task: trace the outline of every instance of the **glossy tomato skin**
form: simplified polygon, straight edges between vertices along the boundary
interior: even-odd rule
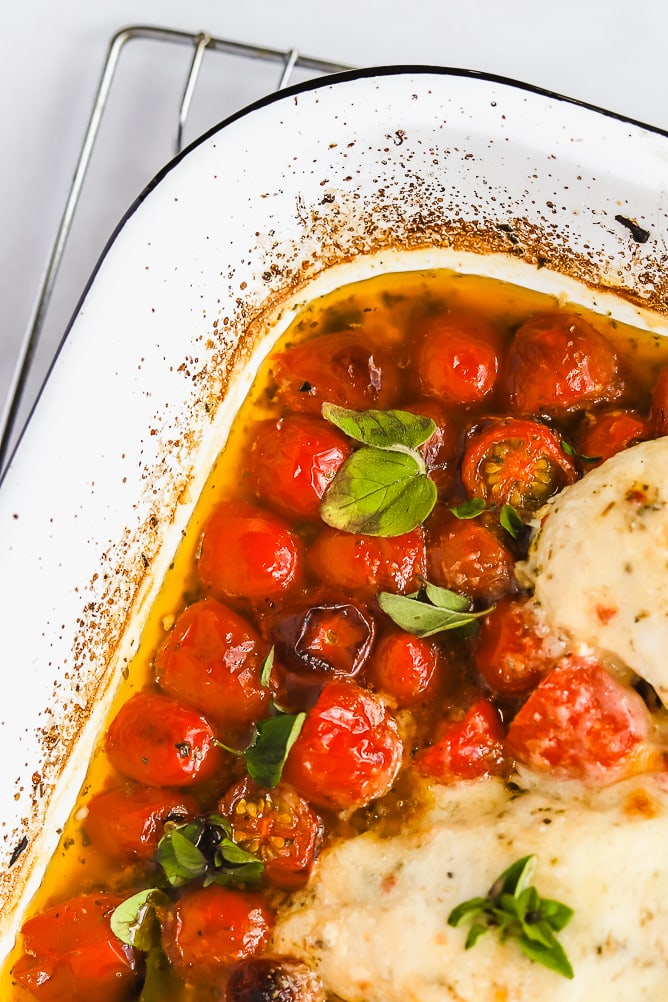
[[[533,315],[517,330],[506,360],[504,380],[512,410],[517,414],[527,416],[544,414],[556,417],[617,399],[624,389],[617,353],[605,337],[586,321],[574,314],[557,311]]]
[[[289,754],[283,773],[283,780],[290,784],[316,808],[339,810],[362,806],[381,796],[389,790],[400,768],[403,749],[396,722],[378,697],[353,682],[332,682],[324,687],[313,709],[309,712],[299,736]]]
[[[554,665],[557,657],[541,629],[531,606],[526,599],[505,597],[498,600],[494,608],[481,622],[475,644],[475,660],[477,669],[485,684],[496,694],[503,697],[519,697],[530,692]]]
[[[148,786],[165,787],[182,787],[209,780],[225,773],[223,751],[216,745],[214,732],[208,720],[195,710],[184,706],[170,697],[153,690],[146,690],[136,694],[123,704],[109,726],[106,737],[106,751],[111,764],[125,777]]]
[[[415,331],[417,343],[416,366],[421,391],[426,395],[454,405],[474,405],[487,398],[494,390],[499,370],[498,333],[488,319],[469,311],[455,309],[424,319]]]
[[[214,884],[205,888],[189,887],[184,890],[179,899],[162,921],[162,944],[166,954],[178,975],[199,984],[213,985],[223,980],[226,974],[237,962],[260,954],[267,944],[274,924],[273,914],[261,893],[238,891]]]
[[[221,602],[209,598],[192,604],[179,616],[155,658],[156,679],[161,689],[177,700],[198,710],[225,729],[238,730],[262,718],[269,712],[270,693],[260,680],[263,662],[270,648],[245,618]]]
[[[435,642],[417,637],[403,631],[396,630],[386,635],[379,641],[374,651],[369,670],[371,680],[379,691],[390,696],[400,708],[416,707],[438,694],[443,684],[446,668],[445,656]]]
[[[398,592],[403,594],[417,589],[426,569],[426,554],[424,532],[421,526],[400,536],[386,538],[348,533],[325,526],[310,548],[308,554],[308,565],[311,571],[321,582],[338,590],[363,596],[370,596],[385,590]]]
[[[469,708],[462,720],[447,723],[437,742],[415,755],[415,765],[420,773],[440,783],[447,783],[459,780],[471,780],[489,776],[502,775],[508,770],[504,746],[504,728],[498,712],[490,701],[480,700]]]
[[[668,435],[668,366],[664,366],[659,372],[653,391],[652,396],[649,420],[655,436],[663,436]]]
[[[652,437],[651,422],[641,416],[631,409],[614,408],[601,411],[586,413],[577,431],[575,445],[579,454],[584,457],[583,463],[585,470],[594,468],[604,461],[634,444]]]
[[[321,820],[306,801],[289,785],[282,783],[270,790],[261,787],[249,777],[245,777],[232,786],[219,803],[219,812],[230,821],[235,842],[261,859],[265,866],[264,877],[270,884],[286,889],[294,889],[303,885],[308,879],[322,841],[323,827]]]
[[[497,535],[481,519],[460,519],[445,513],[430,527],[427,552],[428,581],[486,603],[495,602],[504,595],[516,592],[517,586],[514,575],[514,559],[510,550],[501,543]]]
[[[272,373],[277,385],[279,399],[288,409],[320,416],[323,403],[327,402],[357,410],[373,408],[386,409],[395,406],[400,390],[400,378],[397,363],[383,346],[353,331],[343,331],[319,335],[289,348],[275,356],[272,363]]]
[[[256,492],[262,501],[286,517],[310,520],[319,520],[320,503],[326,489],[352,449],[348,439],[333,426],[323,419],[302,415],[287,415],[276,421],[264,421],[259,427],[252,446],[253,478]]]
[[[462,482],[470,498],[482,498],[488,504],[498,506],[509,503],[520,512],[537,510],[553,495],[577,479],[578,471],[573,461],[563,449],[560,438],[543,423],[527,419],[506,418],[490,420],[474,430],[468,439],[461,467]]]
[[[573,655],[562,659],[530,695],[509,726],[506,746],[515,757],[536,772],[549,773],[559,777],[579,779],[594,785],[608,783],[620,778],[630,766],[633,754],[647,738],[649,726],[649,713],[640,696],[633,690],[621,684],[600,664],[591,657]]]
[[[127,784],[122,787],[103,791],[90,800],[84,826],[93,847],[112,859],[129,861],[136,860],[147,862],[153,859],[167,822],[180,823],[195,816],[198,810],[198,801],[189,794],[179,791]]]
[[[110,928],[110,916],[124,897],[101,892],[79,895],[61,904],[50,907],[28,920],[22,927],[24,953],[11,970],[13,978],[40,1002],[116,1002],[126,1002],[133,988],[138,986],[141,967],[138,953],[115,937]]]
[[[299,537],[282,519],[253,505],[240,502],[223,502],[215,508],[204,527],[198,561],[199,578],[209,594],[223,601],[230,599],[246,599],[252,602],[280,596],[300,583],[303,563],[303,545]]]

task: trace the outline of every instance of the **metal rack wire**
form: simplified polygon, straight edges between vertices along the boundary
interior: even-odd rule
[[[205,32],[190,32],[162,27],[137,25],[121,29],[111,39],[73,176],[30,321],[20,348],[4,411],[0,420],[0,473],[6,462],[36,351],[45,323],[67,247],[70,242],[73,222],[80,202],[96,145],[98,141],[123,52],[130,42],[190,47],[191,54],[176,113],[173,147],[173,154],[179,153],[184,146],[186,129],[206,56],[212,54],[234,58],[238,72],[251,74],[259,64],[278,67],[278,78],[272,85],[274,90],[279,90],[294,82],[295,74],[300,72],[307,77],[320,76],[349,69],[347,65],[303,55],[295,49],[284,50],[243,43],[213,36]]]

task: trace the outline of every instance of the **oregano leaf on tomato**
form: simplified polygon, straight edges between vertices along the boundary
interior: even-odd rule
[[[424,638],[449,630],[469,626],[477,620],[487,615],[491,610],[472,611],[470,601],[464,596],[426,583],[421,592],[405,595],[383,592],[377,596],[381,609],[401,628],[417,637]]]
[[[433,509],[437,498],[436,486],[426,473],[425,465],[419,454],[388,451],[364,446],[353,453],[340,468],[326,492],[321,503],[321,516],[324,522],[334,528],[353,533],[386,537],[397,536],[411,531],[424,522]]]
[[[431,418],[401,410],[379,410],[373,409],[357,411],[326,402],[322,407],[322,416],[350,437],[364,445],[383,450],[397,450],[402,449],[415,450],[432,436],[436,429],[435,423]]]
[[[261,786],[270,789],[276,786],[280,781],[284,764],[292,747],[300,732],[306,717],[304,712],[293,714],[280,712],[256,724],[256,735],[254,740],[244,753],[245,762],[249,775]]]
[[[234,842],[228,820],[217,813],[210,813],[170,829],[161,838],[156,856],[157,861],[162,867],[169,885],[179,887],[202,878],[205,887],[214,883],[226,886],[237,886],[256,883],[263,872],[263,863],[251,853],[243,849]]]
[[[466,520],[478,517],[481,514],[487,509],[487,503],[481,498],[475,497],[449,509],[452,514],[457,518],[462,520]]]
[[[149,952],[159,941],[159,927],[155,911],[155,905],[168,903],[168,898],[159,888],[151,887],[134,894],[116,907],[110,918],[110,927],[114,935],[124,943],[143,952]]]

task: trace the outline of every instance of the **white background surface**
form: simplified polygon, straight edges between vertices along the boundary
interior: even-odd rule
[[[668,130],[668,4],[663,0],[564,0],[550,4],[527,0],[421,0],[394,5],[385,0],[246,0],[242,3],[225,0],[110,0],[96,5],[88,0],[24,0],[20,3],[0,0],[0,107],[3,131],[0,165],[0,402],[5,397],[21,344],[30,321],[74,171],[109,43],[117,30],[130,25],[158,25],[282,49],[296,48],[303,54],[358,66],[421,63],[479,70],[534,84]],[[136,41],[124,51],[40,343],[25,401],[31,401],[103,245],[125,209],[172,153],[178,105],[191,53],[185,48]],[[280,71],[210,55],[195,102],[188,139],[274,86]]]

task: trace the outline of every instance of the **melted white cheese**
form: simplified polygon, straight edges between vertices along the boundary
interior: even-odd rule
[[[518,570],[521,580],[534,589],[536,602],[542,607],[549,627],[571,639],[596,647],[609,654],[653,685],[662,701],[668,706],[668,437],[640,444],[616,455],[557,496],[540,512],[541,524],[526,564]]]
[[[273,946],[280,953],[302,958],[321,974],[329,988],[347,1002],[585,1002],[664,1002],[668,996],[668,876],[664,864],[668,821],[668,792],[647,776],[591,794],[567,786],[565,795],[527,792],[513,798],[496,779],[433,790],[434,804],[406,834],[382,840],[370,832],[326,850],[309,885],[279,916]],[[534,852],[539,857],[533,881],[542,896],[556,898],[574,908],[574,919],[559,935],[576,975],[571,981],[527,959],[511,941],[501,945],[493,931],[485,934],[472,950],[464,951],[466,928],[450,929],[446,920],[453,907],[472,896],[485,895],[498,874],[517,858]]]

